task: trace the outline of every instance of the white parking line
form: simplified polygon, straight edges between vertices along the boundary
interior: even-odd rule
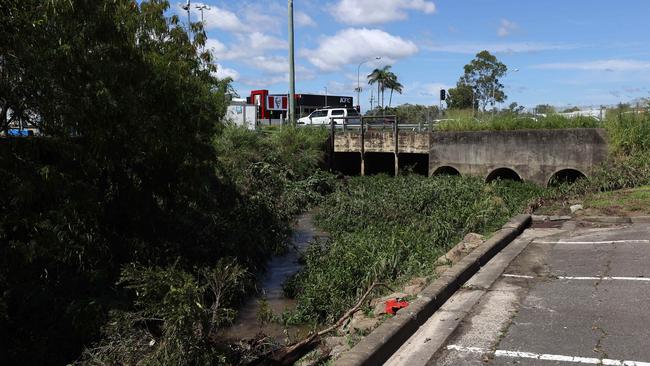
[[[650,244],[650,240],[642,239],[636,240],[620,240],[598,241],[566,241],[562,240],[556,241],[533,241],[533,243],[540,244],[561,244],[584,245],[590,245],[607,244],[630,243],[639,243]]]
[[[650,278],[642,277],[631,277],[607,276],[603,277],[589,276],[549,276],[549,278],[553,278],[569,280],[618,280],[633,281],[650,282]],[[513,274],[503,274],[504,277],[519,278],[531,279],[538,278],[544,278],[546,277],[538,276],[521,275]]]
[[[544,360],[579,363],[584,364],[589,364],[615,366],[650,366],[650,363],[646,362],[622,360],[604,359],[574,356],[570,356],[550,354],[542,354],[527,352],[500,350],[493,351],[477,347],[466,347],[455,345],[448,345],[446,349],[469,353],[492,354],[497,357],[521,358],[528,359]]]

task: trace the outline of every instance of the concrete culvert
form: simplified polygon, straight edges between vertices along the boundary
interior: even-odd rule
[[[581,179],[586,178],[585,174],[584,174],[578,170],[574,169],[563,169],[553,174],[549,180],[547,185],[550,187],[555,186],[562,184],[574,184],[577,180]]]
[[[498,168],[490,173],[487,177],[486,180],[488,183],[498,179],[503,180],[522,181],[521,177],[513,170],[509,168]]]
[[[460,172],[456,169],[450,166],[443,166],[438,168],[434,171],[432,175],[435,176],[461,176]]]

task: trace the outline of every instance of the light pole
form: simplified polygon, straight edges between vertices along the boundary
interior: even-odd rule
[[[327,107],[328,106],[327,102],[328,104],[328,90],[327,86],[324,87],[325,93],[325,103],[324,107]]]
[[[204,4],[200,5],[197,5],[195,8],[199,10],[201,13],[201,22],[204,27],[205,27],[204,20],[204,10],[208,10],[212,9],[208,6]]]
[[[367,60],[360,63],[359,62],[357,73],[358,78],[357,83],[357,104],[359,108],[359,113],[360,111],[360,94],[361,90],[360,85],[360,67],[365,63],[370,61],[372,60]],[[375,57],[375,60],[381,60],[381,57]]]
[[[294,35],[293,12],[293,0],[288,0],[288,27],[289,49],[289,91],[288,110],[289,123],[295,124],[295,71],[294,48]]]

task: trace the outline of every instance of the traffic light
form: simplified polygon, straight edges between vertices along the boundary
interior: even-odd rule
[[[440,99],[441,101],[446,100],[446,91],[445,89],[441,89],[440,92]]]

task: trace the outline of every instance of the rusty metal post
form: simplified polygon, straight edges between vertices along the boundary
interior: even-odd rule
[[[399,141],[399,135],[398,118],[399,117],[395,116],[394,125],[394,151],[395,173],[396,178],[399,174],[399,151],[398,147]]]
[[[360,166],[360,172],[361,176],[365,176],[365,134],[364,129],[365,131],[363,115],[360,118],[360,159],[361,157]]]

